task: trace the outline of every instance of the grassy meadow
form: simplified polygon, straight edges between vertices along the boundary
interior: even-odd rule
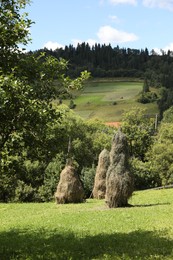
[[[165,189],[163,190],[150,190],[135,192],[130,200],[133,207],[125,208],[108,209],[105,204],[104,200],[94,200],[90,199],[81,204],[76,204],[56,205],[54,202],[50,203],[42,203],[0,204],[0,260],[17,259],[31,259],[35,260],[40,259],[69,259],[73,260],[84,259],[139,259],[173,259],[173,189]]]
[[[124,80],[124,81],[112,79],[107,79],[107,81],[99,81],[91,80],[84,86],[83,90],[73,93],[76,97],[74,100],[76,107],[74,110],[75,112],[85,119],[97,118],[106,122],[117,121],[121,121],[122,113],[129,110],[129,108],[135,107],[146,108],[149,114],[157,113],[157,107],[156,103],[144,104],[137,102],[137,97],[138,99],[139,94],[142,90],[143,82],[138,80],[134,81],[128,80],[130,81]],[[70,102],[65,101],[66,105]]]

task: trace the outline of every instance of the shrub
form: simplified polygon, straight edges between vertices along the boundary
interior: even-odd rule
[[[37,196],[37,200],[43,202],[47,202],[52,200],[54,196],[55,191],[60,178],[60,174],[65,164],[63,154],[57,154],[55,158],[49,163],[45,171],[44,181],[43,185],[39,187]]]
[[[72,99],[70,101],[69,107],[70,109],[74,109],[76,106],[76,105]]]
[[[6,203],[12,200],[13,197],[14,199],[15,190],[16,180],[13,175],[3,174],[1,172],[0,179],[0,202],[6,202]]]
[[[147,93],[142,93],[138,99],[137,101],[144,104],[150,103],[154,102],[158,100],[158,97],[156,93],[152,92],[145,92]]]
[[[15,190],[15,196],[14,201],[17,202],[31,202],[35,201],[36,192],[36,188],[35,190],[31,185],[28,185],[22,181],[18,180],[16,189]]]
[[[94,185],[94,181],[96,170],[95,166],[93,165],[91,168],[85,167],[82,169],[81,175],[81,179],[83,183],[84,188],[86,197],[89,198],[91,196]]]
[[[160,175],[153,172],[151,162],[143,162],[135,158],[134,157],[131,161],[131,171],[133,172],[134,176],[134,184],[135,190],[142,190],[156,187],[161,186],[161,180],[159,176]]]
[[[54,196],[53,195],[49,186],[43,185],[41,186],[40,186],[37,192],[36,201],[39,202],[47,202],[52,201]]]

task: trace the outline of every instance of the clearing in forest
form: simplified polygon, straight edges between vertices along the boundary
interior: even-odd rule
[[[134,107],[146,108],[149,114],[154,114],[158,112],[156,103],[142,104],[137,101],[139,94],[142,90],[143,82],[141,81],[115,81],[101,82],[91,81],[87,83],[82,91],[75,93],[76,97],[75,96],[74,102],[76,105],[74,111],[82,117],[86,119],[97,118],[106,122],[110,122],[121,121],[122,112],[123,113]]]

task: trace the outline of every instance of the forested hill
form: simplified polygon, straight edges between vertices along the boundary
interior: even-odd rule
[[[77,48],[72,45],[67,46],[66,45],[64,49],[60,48],[53,51],[46,49],[37,50],[36,53],[44,52],[57,58],[63,58],[69,61],[69,71],[70,75],[74,77],[78,76],[80,71],[86,69],[91,72],[93,77],[145,77],[143,76],[151,77],[156,80],[159,76],[159,79],[166,80],[166,75],[172,74],[173,68],[173,52],[169,51],[166,53],[162,51],[162,55],[159,55],[153,51],[149,52],[147,48],[139,50],[137,49],[123,48],[119,48],[119,46],[112,48],[111,45],[105,45],[96,44],[91,48],[88,43],[77,44]],[[173,75],[172,80],[173,82]]]
[[[118,46],[113,48],[111,45],[105,45],[96,44],[91,48],[88,43],[81,43],[83,44],[78,44],[76,48],[72,45],[67,46],[66,45],[64,49],[60,48],[53,51],[46,49],[41,49],[33,52],[32,54],[38,55],[42,52],[57,58],[63,58],[69,62],[69,66],[68,75],[75,78],[79,75],[81,71],[86,70],[91,72],[92,77],[126,77],[147,79],[150,86],[158,87],[162,87],[161,92],[161,98],[158,103],[159,107],[161,113],[168,108],[173,105],[173,52],[169,51],[165,52],[163,50],[159,56],[154,50],[150,51],[147,48],[139,50],[140,49],[121,48]]]

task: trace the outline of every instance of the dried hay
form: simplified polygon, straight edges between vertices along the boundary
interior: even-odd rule
[[[97,166],[95,178],[93,192],[93,198],[99,199],[103,199],[105,198],[106,188],[106,173],[108,169],[109,165],[109,150],[108,152],[105,148],[100,154],[99,157],[98,166]]]
[[[74,203],[84,202],[84,190],[80,179],[77,173],[76,172],[74,167],[70,165],[66,165],[66,166],[62,171],[60,175],[60,180],[58,184],[56,193],[55,194],[55,199],[57,204]]]
[[[133,190],[133,175],[130,173],[128,161],[129,158],[128,153],[128,146],[126,138],[126,136],[119,130],[115,136],[114,137],[110,154],[110,165],[107,172],[106,183],[106,197],[105,195],[106,202],[110,208],[121,207],[129,206],[128,205],[128,200],[132,194]]]

